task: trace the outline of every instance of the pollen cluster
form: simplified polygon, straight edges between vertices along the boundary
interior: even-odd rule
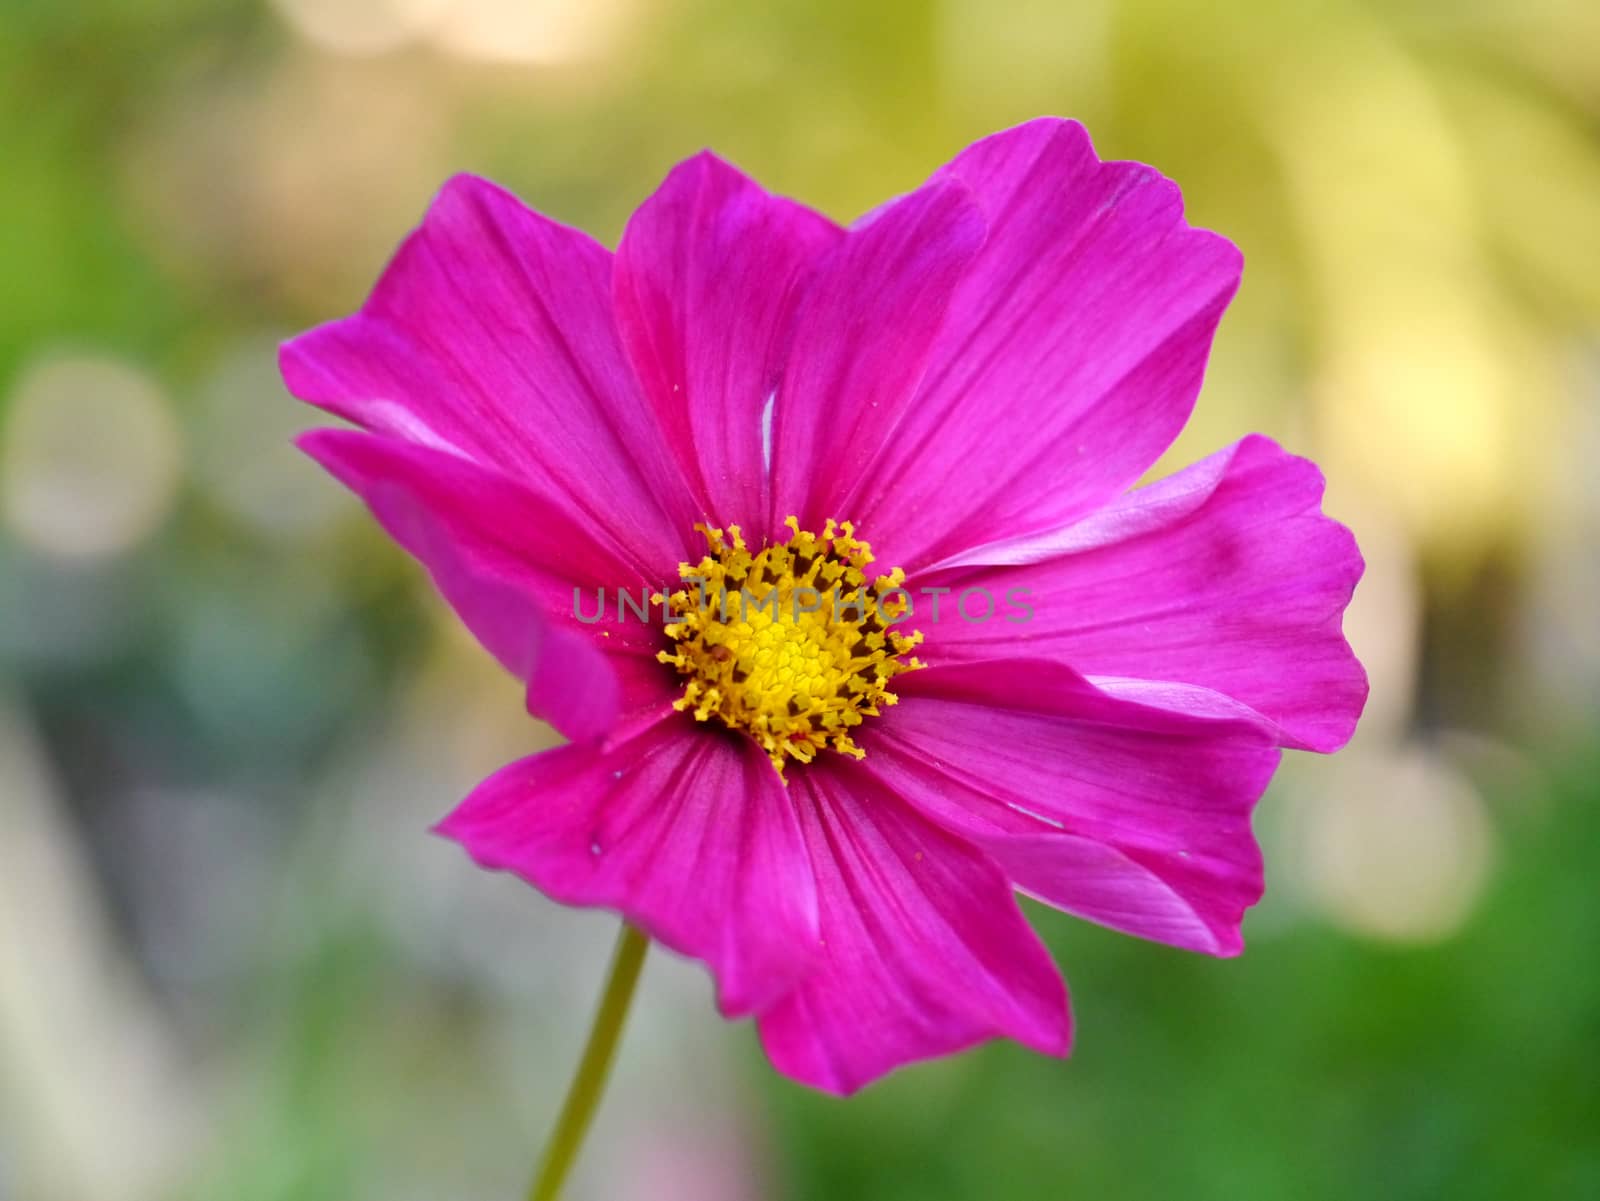
[[[715,718],[730,728],[751,735],[764,749],[781,775],[789,759],[810,762],[820,750],[831,749],[859,759],[865,754],[853,739],[854,729],[898,699],[888,686],[895,676],[924,665],[908,654],[923,636],[899,634],[890,627],[909,605],[900,568],[868,582],[866,570],[873,558],[869,544],[855,537],[852,523],[829,520],[820,534],[801,530],[795,516],[787,519],[790,538],[751,552],[736,525],[724,530],[698,524],[709,551],[698,563],[680,563],[680,579],[688,587],[654,600],[668,607],[667,634],[673,646],[657,655],[685,678],[684,693],[674,704],[703,722]]]

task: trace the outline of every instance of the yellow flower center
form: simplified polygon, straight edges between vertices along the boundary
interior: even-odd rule
[[[909,605],[900,568],[867,583],[865,569],[872,559],[869,543],[855,538],[852,523],[829,520],[820,535],[800,529],[795,516],[786,521],[791,537],[751,553],[736,525],[725,531],[698,523],[710,551],[697,564],[680,563],[679,575],[688,587],[654,601],[668,606],[671,647],[657,656],[685,677],[684,694],[674,704],[704,722],[714,717],[731,729],[749,734],[765,749],[781,776],[788,758],[809,763],[825,747],[861,759],[865,752],[853,740],[853,729],[898,700],[888,686],[896,675],[925,665],[907,653],[922,641],[920,632],[904,636],[890,628]]]

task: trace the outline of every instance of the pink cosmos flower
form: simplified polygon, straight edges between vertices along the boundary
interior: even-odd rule
[[[1079,124],[1044,118],[976,142],[922,186],[843,229],[704,153],[678,166],[633,216],[615,254],[476,177],[450,180],[359,312],[286,343],[281,368],[293,393],[362,427],[312,432],[300,445],[367,502],[490,652],[526,683],[528,708],[571,742],[510,765],[483,783],[439,828],[486,867],[512,871],[561,903],[614,908],[666,946],[708,964],[725,1016],[753,1015],[774,1066],[818,1089],[848,1093],[896,1066],[1004,1035],[1047,1054],[1065,1054],[1072,1032],[1063,980],[1015,903],[1015,890],[1117,930],[1220,956],[1241,951],[1240,919],[1264,888],[1249,818],[1285,747],[1331,752],[1351,737],[1367,682],[1339,627],[1363,564],[1349,531],[1319,513],[1323,479],[1313,464],[1253,435],[1159,483],[1129,491],[1185,425],[1242,262],[1233,244],[1185,224],[1178,188],[1146,165],[1099,161]],[[647,620],[613,598],[655,595]],[[739,592],[772,608],[726,611]]]

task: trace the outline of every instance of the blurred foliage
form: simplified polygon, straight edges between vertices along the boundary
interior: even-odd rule
[[[1249,264],[1196,416],[1167,466],[1259,428],[1317,456],[1370,561],[1350,630],[1375,683],[1366,729],[1342,759],[1291,774],[1264,806],[1273,886],[1240,962],[1198,960],[1033,911],[1074,985],[1080,1048],[1065,1066],[1001,1046],[906,1072],[844,1104],[798,1091],[750,1060],[723,1109],[764,1196],[783,1198],[1600,1196],[1600,960],[1592,930],[1600,661],[1595,333],[1600,325],[1600,7],[1589,1],[1150,0],[747,3],[699,0],[5,0],[0,18],[0,816],[0,1153],[0,1198],[39,1201],[501,1196],[522,1167],[575,1041],[587,960],[552,933],[581,920],[471,874],[421,833],[471,779],[544,738],[427,594],[418,573],[288,448],[302,414],[275,384],[271,345],[284,333],[349,311],[449,171],[476,169],[609,242],[671,163],[703,145],[843,220],[916,183],[969,139],[1046,111],[1084,118],[1104,155],[1152,161],[1182,184],[1192,219],[1238,240]],[[1316,848],[1340,820],[1375,852],[1343,885],[1422,907],[1432,882],[1462,898],[1380,928],[1342,904]],[[725,1071],[634,1078],[641,1123],[672,1142],[675,1111]],[[629,1047],[661,1064],[705,994]],[[619,1158],[597,1153],[589,1195],[615,1197]],[[704,1019],[716,1046],[753,1046],[752,1035]],[[1415,852],[1414,871],[1390,871],[1378,843]],[[105,420],[50,423],[87,403]],[[1425,757],[1420,783],[1397,768],[1404,754]],[[132,1166],[169,1144],[178,1165]]]

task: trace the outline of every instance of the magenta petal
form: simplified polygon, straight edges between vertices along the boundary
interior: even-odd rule
[[[1099,506],[1138,480],[1183,428],[1198,392],[1216,324],[1239,283],[1241,256],[1226,239],[1186,225],[1178,187],[1142,163],[1099,161],[1083,127],[1073,122],[1044,118],[978,141],[933,177],[969,187],[989,224],[989,238],[950,304],[946,326],[928,362],[926,377],[881,455],[864,471],[852,510],[885,560],[913,569],[998,536],[1056,527]]]
[[[950,299],[985,235],[984,223],[964,185],[950,182],[933,184],[883,207],[824,258],[801,304],[773,414],[771,462],[774,524],[796,514],[804,528],[819,529],[826,519],[856,517],[851,495],[901,418],[923,374]]]
[[[1282,745],[1330,752],[1349,740],[1368,694],[1365,673],[1341,633],[1341,617],[1364,566],[1350,531],[1319,512],[1324,480],[1313,463],[1287,454],[1271,440],[1254,435],[1156,484],[1136,491],[1085,520],[1053,533],[972,552],[968,568],[938,576],[956,589],[979,585],[999,596],[1015,588],[1028,594],[1034,615],[1027,623],[949,621],[928,626],[930,655],[974,659],[1021,653],[1059,659],[1130,699],[1191,711],[1223,711],[1231,698],[1275,724]]]
[[[803,206],[768,194],[746,176],[707,152],[680,164],[630,220],[617,253],[615,287],[618,322],[633,365],[662,428],[702,501],[704,514],[719,525],[739,524],[757,546],[767,534],[768,501],[763,422],[778,379],[797,302],[821,255],[844,236],[838,226]]]
[[[633,376],[619,339],[612,307],[612,255],[585,235],[535,214],[509,193],[482,179],[460,175],[445,185],[421,225],[402,245],[360,312],[295,338],[282,347],[281,366],[290,392],[367,428],[428,445],[447,447],[523,479],[550,495],[566,494],[647,568],[670,570],[692,539],[692,523],[701,517]]]
[[[818,914],[815,882],[791,801],[764,754],[749,740],[724,737],[674,713],[626,743],[606,749],[568,745],[510,764],[481,785],[437,828],[462,845],[484,867],[512,872],[565,905],[613,907],[665,946],[708,963],[717,980],[720,1010],[728,1017],[743,1015],[776,1001],[807,970],[817,947]]]
[[[1000,869],[978,850],[936,827],[851,768],[821,761],[794,775],[790,789],[815,869],[822,915],[817,965],[795,989],[758,1017],[761,1037],[775,1068],[802,1082],[838,1094],[847,1094],[900,1065],[953,1052],[993,1036],[1011,1037],[1042,1053],[1065,1055],[1071,1039],[1066,989],[1050,957],[1022,916]]]
[[[631,578],[618,559],[575,528],[566,512],[506,477],[451,453],[353,430],[316,430],[298,439],[301,447],[362,498],[388,533],[427,568],[439,590],[480,642],[528,687],[529,709],[572,739],[594,738],[622,713],[670,694],[671,674],[654,661],[656,629],[642,623],[609,621],[586,626],[573,618],[574,587],[583,587],[592,608],[592,588]]]
[[[1230,958],[1244,950],[1239,928],[1243,909],[1259,898],[1259,888],[1243,891],[1237,900],[1225,900],[1226,892],[1219,890],[1216,901],[1198,902],[1185,896],[1185,890],[1118,848],[1087,838],[1052,831],[1043,833],[993,835],[981,842],[1019,890],[1073,915],[1119,931],[1187,950]]]
[[[1244,911],[1259,899],[1263,886],[1260,854],[1250,830],[1250,814],[1280,758],[1257,721],[1186,715],[1112,697],[1063,665],[1033,661],[998,661],[927,669],[902,678],[900,703],[876,722],[863,768],[938,823],[974,842],[997,862],[1016,886],[1059,908],[1130,933],[1209,953],[1228,956],[1242,949],[1239,927]]]

